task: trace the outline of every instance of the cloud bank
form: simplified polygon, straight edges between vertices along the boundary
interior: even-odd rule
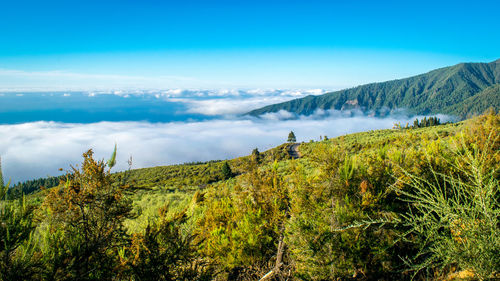
[[[65,92],[8,92],[0,93],[0,124],[10,124],[41,121],[51,121],[71,123],[91,123],[103,121],[136,121],[165,122],[210,119],[242,114],[257,108],[305,96],[322,94],[326,91],[320,89],[304,90],[262,89],[244,90],[229,89],[209,90],[185,89],[169,89],[167,90],[128,90]]]
[[[321,89],[297,90],[258,89],[254,90],[230,90],[208,91],[188,91],[177,93],[178,97],[168,94],[167,100],[182,103],[187,106],[187,113],[201,114],[209,116],[224,115],[233,115],[246,113],[252,110],[269,105],[283,102],[298,98],[304,97],[308,95],[320,95],[327,92]]]
[[[247,155],[256,147],[263,151],[285,142],[290,129],[294,131],[298,141],[308,141],[312,139],[319,139],[320,134],[332,137],[350,133],[374,129],[391,128],[395,122],[407,123],[414,119],[399,117],[376,118],[361,116],[347,117],[331,114],[323,118],[311,116],[292,120],[286,120],[286,112],[282,112],[275,116],[262,119],[221,119],[196,122],[179,122],[159,123],[137,122],[104,122],[85,124],[74,124],[51,122],[36,122],[13,125],[0,125],[0,133],[2,140],[0,147],[4,177],[13,179],[13,182],[59,174],[58,168],[69,169],[70,165],[78,164],[81,160],[81,154],[90,148],[94,149],[97,158],[108,158],[116,141],[118,148],[118,153],[116,171],[126,169],[128,157],[133,156],[133,168],[137,168],[218,159],[226,159]]]

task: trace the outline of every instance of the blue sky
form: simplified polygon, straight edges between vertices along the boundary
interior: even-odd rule
[[[400,78],[465,61],[490,61],[500,58],[500,22],[498,18],[500,3],[496,1],[296,1],[155,1],[145,0],[95,1],[91,0],[37,1],[0,1],[0,89],[53,88],[57,89],[112,88],[176,88],[273,87],[342,88],[369,82]]]

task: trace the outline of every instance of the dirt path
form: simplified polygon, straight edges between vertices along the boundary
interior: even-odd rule
[[[300,158],[301,157],[300,153],[298,149],[300,145],[300,143],[294,143],[288,147],[288,154],[294,159]]]

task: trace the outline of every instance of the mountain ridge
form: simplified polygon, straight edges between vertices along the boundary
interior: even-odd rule
[[[317,109],[328,110],[348,110],[357,109],[376,116],[384,116],[393,111],[404,108],[411,114],[436,114],[441,113],[455,115],[463,119],[469,115],[482,113],[486,108],[483,108],[490,103],[498,110],[499,95],[488,94],[487,96],[490,100],[479,106],[469,107],[464,111],[460,106],[464,101],[478,94],[487,88],[500,83],[500,59],[489,63],[460,63],[452,66],[440,68],[421,74],[409,77],[382,82],[376,82],[314,96],[310,95],[305,97],[256,109],[246,114],[255,116],[285,110],[300,115],[312,115]]]

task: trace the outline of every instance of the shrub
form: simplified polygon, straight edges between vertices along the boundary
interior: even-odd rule
[[[482,146],[474,145],[470,147],[463,141],[459,143],[454,152],[456,161],[453,165],[456,171],[460,171],[460,175],[449,175],[431,170],[435,179],[431,181],[413,175],[409,175],[411,189],[408,191],[398,190],[406,197],[406,201],[410,204],[410,210],[402,216],[404,224],[410,228],[405,237],[417,237],[413,242],[417,244],[420,250],[410,261],[415,273],[430,268],[437,268],[441,269],[455,267],[459,270],[469,270],[480,280],[494,277],[500,267],[500,236],[499,221],[500,211],[498,197],[499,182],[495,177],[496,170],[495,166],[488,165],[488,159],[498,154],[498,150],[491,147],[496,143],[498,136],[490,134],[487,141]]]
[[[167,208],[160,208],[160,216],[154,221],[150,222],[146,228],[144,233],[137,233],[133,235],[131,244],[126,256],[124,250],[120,254],[130,268],[132,280],[211,280],[213,270],[204,263],[197,255],[196,245],[194,242],[194,236],[189,233],[183,233],[182,228],[186,222],[187,218],[185,211],[179,212],[167,218]]]
[[[109,169],[103,160],[97,161],[93,159],[93,152],[90,150],[82,155],[84,159],[80,170],[74,167],[64,183],[60,186],[52,189],[45,199],[41,207],[44,243],[42,250],[48,266],[46,279],[69,280],[111,280],[116,274],[115,270],[118,264],[117,251],[127,240],[126,234],[123,224],[124,220],[131,217],[131,202],[124,198],[124,191],[127,187],[120,184],[113,184]]]

